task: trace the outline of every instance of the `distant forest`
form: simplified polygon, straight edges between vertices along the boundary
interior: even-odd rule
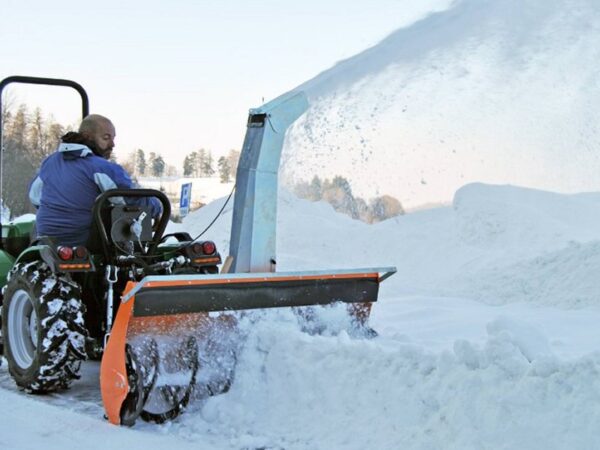
[[[9,209],[12,217],[35,212],[28,199],[28,186],[45,157],[56,150],[62,136],[73,128],[56,122],[52,116],[47,116],[38,108],[33,111],[23,104],[14,110],[4,106],[2,113],[3,132],[2,173],[2,197],[5,207]],[[150,152],[147,156],[142,148],[129,152],[124,161],[117,161],[135,178],[145,176],[161,177],[166,176],[176,176],[183,172],[185,176],[214,176],[218,174],[221,182],[226,183],[234,179],[240,152],[232,149],[227,156],[220,157],[217,161],[213,161],[211,152],[201,149],[186,156],[181,170],[167,164],[161,155]]]
[[[28,199],[28,186],[44,158],[57,149],[61,137],[70,129],[56,122],[52,116],[46,117],[39,108],[31,112],[26,105],[20,105],[14,112],[6,108],[2,111],[3,125],[2,198],[12,217],[34,211]],[[299,197],[315,201],[323,200],[331,204],[335,210],[368,223],[375,223],[404,213],[404,209],[398,200],[388,195],[379,196],[368,201],[353,195],[349,181],[341,176],[334,176],[332,180],[315,177],[309,182],[301,182],[295,185],[294,190]],[[215,163],[209,150],[200,149],[186,156],[183,165],[184,176],[201,176],[211,177],[218,174],[221,182],[226,183],[235,178],[240,151],[230,150],[227,156],[220,157]],[[166,165],[161,155],[152,153],[147,156],[141,148],[130,153],[122,164],[132,176],[153,176],[176,175],[178,171],[174,167]]]
[[[195,178],[200,177],[212,177],[218,173],[221,183],[228,183],[235,178],[240,152],[234,149],[229,150],[228,155],[220,157],[216,162],[216,169],[214,159],[211,151],[201,148],[185,156],[182,169],[183,176]],[[161,155],[151,152],[148,154],[141,148],[129,153],[122,165],[134,178],[149,176],[157,177],[168,176],[175,176],[181,173],[173,166],[167,165]]]
[[[61,138],[67,131],[66,127],[56,122],[52,117],[48,118],[44,116],[39,108],[31,112],[26,105],[21,105],[14,112],[5,107],[1,112],[3,126],[2,179],[2,198],[5,206],[10,210],[13,217],[34,211],[28,200],[28,186],[44,158],[55,150]]]

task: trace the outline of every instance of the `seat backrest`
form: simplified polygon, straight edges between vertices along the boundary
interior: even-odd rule
[[[90,235],[88,239],[86,246],[88,250],[91,254],[97,254],[102,252],[102,247],[101,234],[96,221],[93,221],[91,225]],[[111,216],[112,206],[107,206],[101,209],[101,214],[102,220],[110,242]]]
[[[140,250],[136,237],[132,235],[130,226],[134,220],[139,218],[141,214],[145,212],[145,217],[141,223],[141,242],[145,243],[151,240],[153,236],[151,212],[150,207],[133,205],[110,205],[101,210],[102,221],[106,231],[109,244],[112,248],[116,241],[117,247],[118,245],[131,240],[134,244],[134,249]],[[94,255],[103,251],[101,234],[97,223],[93,221],[90,236],[87,245],[88,250]]]

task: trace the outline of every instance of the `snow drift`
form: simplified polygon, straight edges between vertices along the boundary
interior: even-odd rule
[[[595,274],[600,272],[600,193],[562,194],[526,188],[475,183],[463,187],[456,192],[451,206],[435,208],[396,217],[374,225],[369,225],[337,213],[325,202],[312,203],[295,197],[284,190],[280,193],[278,231],[278,271],[396,265],[399,273],[382,285],[384,293],[468,298],[496,305],[512,302],[529,302],[554,305],[566,308],[595,305],[600,307],[600,281]],[[203,230],[223,205],[224,197],[183,221],[182,229]],[[226,255],[228,247],[232,205],[228,205],[210,235]]]
[[[366,265],[378,260],[399,266],[399,274],[386,282],[384,298],[374,307],[373,322],[382,335],[373,341],[352,340],[344,333],[334,337],[309,336],[300,332],[290,312],[270,312],[252,333],[239,363],[234,387],[227,395],[211,399],[195,414],[188,414],[175,427],[177,435],[192,439],[208,430],[226,437],[233,447],[317,449],[322,448],[589,448],[598,443],[594,427],[598,417],[600,355],[597,351],[600,341],[593,324],[600,316],[600,283],[594,281],[600,259],[599,232],[595,224],[600,216],[600,194],[566,195],[518,187],[471,184],[457,191],[452,205],[391,219],[372,226],[335,213],[328,204],[304,201],[282,192],[280,206],[279,263],[287,269],[304,269],[317,261],[325,267],[337,264]],[[200,229],[210,217],[206,210],[188,217],[187,226]],[[226,246],[226,229],[221,229],[221,244]],[[305,245],[314,241],[317,232],[319,245]]]

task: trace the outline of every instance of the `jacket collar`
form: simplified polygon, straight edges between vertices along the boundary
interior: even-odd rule
[[[65,158],[72,159],[79,157],[84,158],[93,155],[93,153],[91,149],[85,145],[81,144],[71,143],[61,143],[58,148],[58,152],[62,153]]]

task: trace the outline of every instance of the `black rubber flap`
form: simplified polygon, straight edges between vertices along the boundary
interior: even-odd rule
[[[332,278],[306,280],[264,281],[233,283],[221,282],[213,284],[191,286],[187,285],[143,287],[135,295],[134,316],[138,317],[202,312],[317,305],[323,305],[337,302],[356,303],[373,302],[377,300],[379,284],[377,278],[361,278],[338,279]]]

